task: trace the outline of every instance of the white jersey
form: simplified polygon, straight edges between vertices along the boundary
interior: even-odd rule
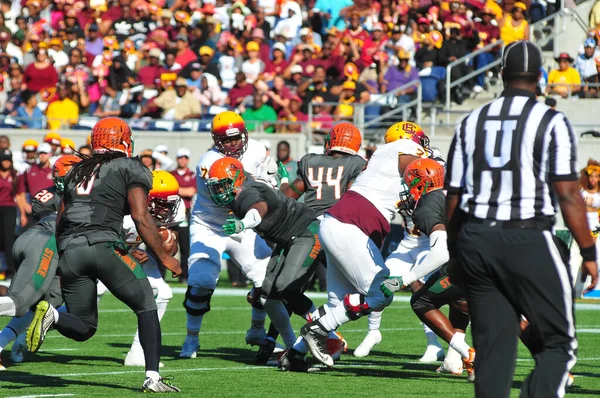
[[[137,231],[136,225],[130,215],[126,215],[123,220],[123,230],[126,244],[132,248],[136,248],[143,242]],[[175,227],[181,224],[186,218],[186,212],[185,205],[180,197],[179,200],[179,204],[177,207],[177,212],[173,221],[167,224],[163,223],[157,222],[157,227]]]
[[[596,211],[589,211],[586,213],[588,222],[589,230],[593,231],[600,222],[599,219],[599,215],[598,210],[600,210],[600,192],[589,192],[585,189],[581,189],[581,192],[584,199],[591,198],[591,205],[586,206],[593,209]]]
[[[224,156],[215,147],[203,155],[196,167],[197,194],[197,198],[193,208],[191,218],[192,224],[200,224],[211,228],[220,232],[230,213],[230,209],[217,206],[212,200],[206,185],[209,170],[213,163]],[[266,157],[266,148],[256,140],[248,139],[247,149],[239,159],[243,166],[245,171],[254,176],[259,176]]]
[[[398,156],[403,154],[426,158],[427,154],[423,147],[411,140],[405,139],[401,139],[382,146],[377,149],[369,160],[366,170],[361,173],[349,189],[358,193],[372,203],[389,222],[393,219],[395,214],[398,210],[397,206],[399,199],[399,194],[402,189],[403,181],[398,169]]]

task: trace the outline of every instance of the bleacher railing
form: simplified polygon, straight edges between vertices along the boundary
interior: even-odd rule
[[[530,35],[530,40],[537,44],[541,49],[547,45],[552,41],[554,55],[556,58],[559,54],[560,35],[568,30],[566,25],[567,19],[573,19],[585,34],[588,30],[587,24],[575,10],[562,7],[557,12],[529,25]]]
[[[451,95],[451,90],[461,84],[501,64],[501,57],[496,58],[494,61],[482,67],[477,69],[458,79],[452,81],[451,76],[451,70],[458,65],[463,64],[467,64],[474,59],[480,54],[488,52],[495,48],[502,50],[504,43],[502,40],[498,40],[497,42],[491,43],[456,60],[448,64],[446,68],[446,77],[445,110],[448,111],[452,108]]]

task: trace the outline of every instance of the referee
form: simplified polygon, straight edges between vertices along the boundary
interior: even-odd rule
[[[461,263],[466,285],[476,358],[475,363],[475,391],[477,397],[509,397],[516,359],[520,317],[524,315],[532,325],[531,345],[536,367],[523,384],[521,397],[563,397],[569,371],[576,362],[575,351],[577,347],[574,324],[572,283],[567,264],[567,248],[552,232],[558,202],[566,224],[581,249],[584,277],[591,274],[593,287],[597,279],[596,252],[594,242],[587,228],[586,208],[579,191],[576,155],[577,151],[575,133],[564,115],[536,101],[535,93],[542,63],[541,51],[528,41],[517,41],[504,49],[502,72],[505,90],[500,97],[470,113],[457,127],[449,153],[446,178],[448,243],[451,252]]]

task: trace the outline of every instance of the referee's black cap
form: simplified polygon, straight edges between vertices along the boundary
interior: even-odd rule
[[[521,41],[513,42],[504,48],[502,60],[502,69],[506,72],[511,74],[528,73],[538,73],[542,65],[542,54],[538,46],[529,41],[523,40]]]

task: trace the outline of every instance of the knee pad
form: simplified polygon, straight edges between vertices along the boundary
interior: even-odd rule
[[[347,294],[344,298],[343,303],[347,313],[348,317],[352,320],[356,320],[365,315],[367,315],[372,312],[372,310],[367,303],[364,295],[360,294]]]
[[[248,293],[246,297],[249,304],[253,307],[258,309],[262,309],[264,308],[263,304],[261,300],[261,288],[259,288],[253,287]]]
[[[183,305],[187,313],[193,316],[200,316],[210,311],[210,302],[214,289],[207,289],[188,286],[185,296],[184,304]]]
[[[434,304],[429,296],[426,291],[424,294],[416,294],[411,297],[411,307],[419,319],[423,319],[424,315],[428,312],[432,310],[439,309]]]
[[[188,285],[210,290],[215,290],[221,268],[221,262],[208,257],[194,258],[188,265]]]

